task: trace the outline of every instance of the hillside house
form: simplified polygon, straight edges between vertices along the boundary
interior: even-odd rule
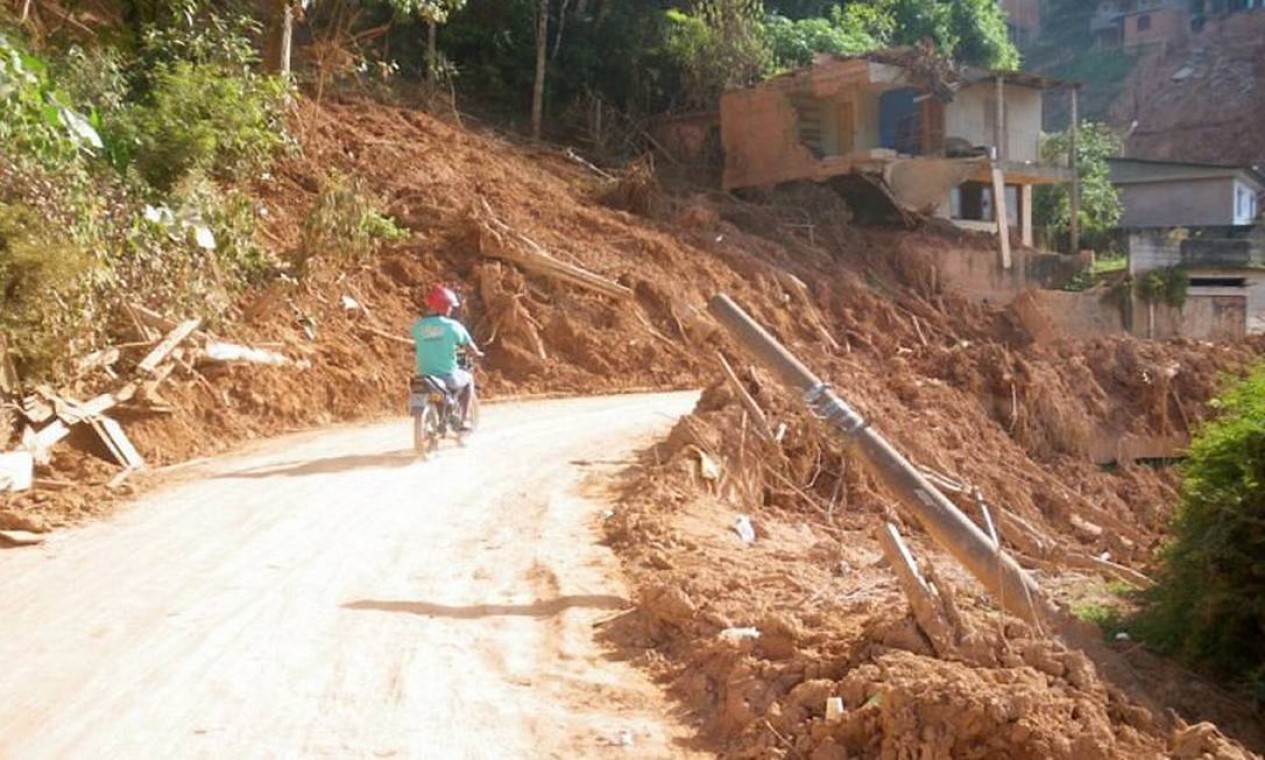
[[[1010,40],[1018,45],[1026,44],[1038,38],[1041,30],[1041,5],[1040,0],[1001,0],[1001,5],[1006,15],[1006,23]]]
[[[1091,33],[1099,46],[1107,48],[1123,48],[1129,52],[1152,46],[1171,44],[1185,39],[1190,29],[1191,22],[1190,3],[1186,0],[1102,0],[1090,20]]]
[[[1127,228],[1216,226],[1252,225],[1261,212],[1260,199],[1265,193],[1265,173],[1260,168],[1196,163],[1169,162],[1119,158],[1109,160],[1112,182],[1119,192],[1123,207],[1120,226]]]
[[[1265,191],[1265,174],[1256,168],[1129,159],[1111,159],[1112,182],[1119,190],[1124,207],[1121,223],[1128,237],[1129,271],[1135,278],[1160,270],[1179,266],[1188,276],[1187,298],[1178,321],[1159,325],[1149,314],[1145,322],[1135,319],[1135,330],[1155,337],[1181,336],[1216,340],[1237,338],[1248,334],[1265,333],[1265,225],[1260,225],[1260,200]]]
[[[1002,170],[1007,217],[1020,230],[1024,244],[1032,245],[1032,187],[1065,182],[1072,178],[1069,169],[1044,165],[1039,156],[1044,92],[1073,84],[1022,72],[999,72],[970,68],[946,71],[911,51],[886,51],[855,57],[819,55],[810,66],[750,86],[726,91],[721,100],[721,139],[725,155],[722,183],[725,189],[767,187],[798,180],[828,181],[834,178],[861,176],[882,187],[896,204],[907,210],[950,218],[962,226],[994,230],[993,165]]]

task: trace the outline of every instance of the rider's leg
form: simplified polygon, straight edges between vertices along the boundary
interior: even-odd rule
[[[468,426],[471,406],[474,394],[474,380],[472,374],[463,370],[457,370],[450,378],[453,384],[458,390],[458,400],[463,424]]]

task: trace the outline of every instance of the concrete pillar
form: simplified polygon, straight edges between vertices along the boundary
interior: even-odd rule
[[[1029,247],[1034,246],[1032,209],[1033,193],[1033,185],[1023,183],[1020,187],[1020,213],[1021,239],[1024,246]]]

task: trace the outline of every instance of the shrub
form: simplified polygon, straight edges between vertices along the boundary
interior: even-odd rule
[[[312,258],[328,258],[341,265],[363,263],[374,250],[380,240],[396,240],[407,236],[407,230],[401,228],[389,217],[376,210],[374,202],[367,193],[361,180],[334,173],[327,178],[312,210],[305,221],[302,248],[297,264],[303,270]]]
[[[112,153],[120,166],[134,166],[143,178],[157,190],[167,191],[189,174],[199,172],[226,179],[240,179],[263,169],[271,157],[284,145],[283,112],[286,90],[281,79],[231,73],[217,65],[180,62],[160,67],[146,101],[129,107],[114,125],[110,136]]]
[[[69,98],[62,92],[54,88],[48,77],[48,66],[44,60],[30,54],[0,33],[0,129],[0,151],[44,167],[64,167],[75,164],[84,152],[92,152],[102,147],[101,139],[90,119],[72,108]]]
[[[91,267],[90,259],[82,250],[56,232],[35,210],[21,205],[0,204],[0,330],[6,333],[10,350],[20,375],[27,377],[46,375],[66,350],[64,338],[74,320],[67,307],[69,299]]]
[[[1149,304],[1162,302],[1179,309],[1183,307],[1186,301],[1189,282],[1188,272],[1180,267],[1168,267],[1164,269],[1152,271],[1137,279],[1136,286],[1139,297]]]
[[[1149,642],[1194,664],[1231,677],[1244,678],[1261,690],[1265,685],[1265,413],[1265,365],[1218,400],[1220,415],[1201,429],[1192,444],[1184,470],[1181,501],[1173,521],[1173,537],[1163,553],[1163,571],[1138,622],[1138,629]]]

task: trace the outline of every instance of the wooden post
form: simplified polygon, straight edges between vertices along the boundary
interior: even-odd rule
[[[993,205],[1003,269],[1010,270],[1012,266],[1011,246],[1005,188],[1004,174],[1000,166],[1000,162],[996,162],[991,170],[994,201]]]
[[[1032,208],[1033,196],[1033,187],[1029,184],[1021,184],[1020,210],[1021,238],[1023,245],[1031,248],[1034,244]]]
[[[724,356],[718,351],[717,356],[722,369],[731,387],[755,423],[758,434],[766,441],[773,439],[773,434],[766,415],[755,400],[745,388]]]
[[[995,152],[994,159],[1000,164],[1006,157],[1004,117],[1005,113],[1004,100],[1004,79],[1000,75],[995,78],[996,89],[995,100],[995,107],[994,140]]]
[[[1072,177],[1070,197],[1070,218],[1069,222],[1070,244],[1070,254],[1078,255],[1080,246],[1079,216],[1080,206],[1080,185],[1078,151],[1078,87],[1074,85],[1071,89],[1071,122],[1069,134],[1069,160]]]

